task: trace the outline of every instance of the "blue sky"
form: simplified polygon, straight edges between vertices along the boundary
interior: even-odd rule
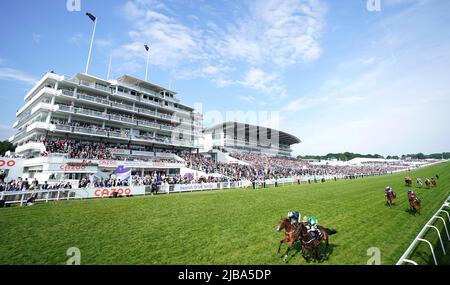
[[[295,146],[295,154],[320,154],[343,151],[389,154],[450,151],[450,117],[447,112],[450,101],[450,16],[450,0],[380,0],[382,11],[368,11],[367,0],[328,1],[320,0],[237,0],[233,1],[141,0],[115,1],[107,0],[81,0],[81,11],[67,11],[66,0],[42,0],[36,1],[17,0],[0,2],[0,67],[1,105],[0,139],[6,139],[14,133],[11,127],[15,120],[15,112],[23,103],[23,97],[37,79],[50,69],[67,76],[84,71],[93,23],[84,14],[89,11],[98,17],[97,33],[89,73],[106,78],[109,58],[112,54],[112,78],[127,73],[143,78],[145,73],[145,44],[151,45],[151,62],[149,70],[149,80],[161,85],[173,87],[185,103],[201,107],[207,125],[239,115],[236,119],[276,127],[299,136],[303,143]]]

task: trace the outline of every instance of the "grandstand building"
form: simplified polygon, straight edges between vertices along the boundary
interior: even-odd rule
[[[132,168],[134,173],[143,175],[150,171],[160,170],[168,174],[175,174],[185,162],[176,154],[184,152],[197,152],[199,148],[199,140],[202,135],[202,115],[197,113],[193,108],[180,102],[173,91],[128,75],[123,76],[115,80],[107,80],[81,73],[69,78],[49,71],[25,96],[25,105],[17,111],[17,119],[13,127],[19,131],[9,140],[16,146],[16,155],[27,158],[24,163],[24,177],[36,178],[42,181],[52,177],[56,180],[66,178],[77,180],[86,173],[110,172],[119,165]],[[87,145],[97,145],[101,144],[104,155],[98,155],[97,159],[84,159],[84,151],[99,152],[94,148],[82,148]],[[69,140],[73,145],[63,144]],[[47,156],[50,146],[54,148]]]
[[[204,130],[204,146],[208,148],[225,149],[228,151],[242,151],[271,156],[291,157],[292,150],[291,146],[302,142],[298,138],[285,132],[270,128],[255,125],[236,122],[225,122],[225,123],[214,125]]]

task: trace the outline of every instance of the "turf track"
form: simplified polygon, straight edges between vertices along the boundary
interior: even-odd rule
[[[322,225],[336,229],[338,234],[331,236],[331,246],[328,258],[320,264],[367,264],[367,249],[377,246],[381,251],[381,264],[395,264],[425,223],[450,194],[450,163],[444,163],[407,173],[353,180],[334,181],[309,185],[295,185],[276,188],[254,190],[248,189],[111,199],[55,202],[27,207],[0,208],[0,264],[66,264],[66,250],[70,247],[81,248],[81,264],[285,264],[275,250],[282,235],[274,231],[280,216],[285,216],[289,209],[298,209],[303,214],[316,216]],[[438,187],[430,189],[415,189],[422,201],[423,207],[420,215],[414,216],[407,212],[406,187],[402,185],[404,176],[425,178],[439,174]],[[430,264],[432,260],[428,249],[424,243],[418,247],[411,258],[422,264]],[[383,193],[385,185],[391,185],[398,196],[397,203],[393,208],[386,207]],[[293,251],[288,264],[309,264],[301,256]],[[431,232],[427,236],[435,245],[436,252],[441,253],[435,234]],[[444,259],[440,253],[439,262],[450,264],[450,258]],[[435,223],[441,227],[440,221]]]

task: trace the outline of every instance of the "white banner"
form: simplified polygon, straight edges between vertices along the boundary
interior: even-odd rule
[[[8,180],[16,179],[23,176],[24,163],[24,159],[20,158],[12,158],[0,157],[0,172],[2,176],[5,176],[5,179]]]
[[[111,154],[118,155],[130,155],[130,150],[124,149],[108,148],[108,150]]]
[[[118,196],[142,195],[145,195],[145,186],[118,186],[116,187],[106,187],[88,188],[84,188],[76,189],[76,193],[75,198],[103,198],[112,197],[116,191]]]

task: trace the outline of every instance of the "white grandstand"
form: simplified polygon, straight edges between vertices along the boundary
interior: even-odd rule
[[[183,152],[197,152],[199,139],[202,135],[202,116],[192,108],[182,103],[175,97],[176,92],[127,75],[121,77],[116,80],[106,80],[80,73],[72,77],[68,77],[49,72],[25,95],[25,104],[17,113],[17,120],[14,127],[19,131],[9,140],[17,146],[15,154],[28,159],[24,163],[24,178],[36,178],[41,181],[50,179],[59,180],[65,178],[76,181],[86,174],[92,174],[101,171],[110,172],[120,165],[132,168],[134,174],[144,175],[156,170],[164,172],[168,175],[178,173],[185,162],[175,154]],[[99,150],[94,147],[101,143],[101,151],[108,155],[95,155]],[[97,159],[91,159],[86,163],[87,151]],[[48,148],[52,148],[51,155],[46,155]]]

